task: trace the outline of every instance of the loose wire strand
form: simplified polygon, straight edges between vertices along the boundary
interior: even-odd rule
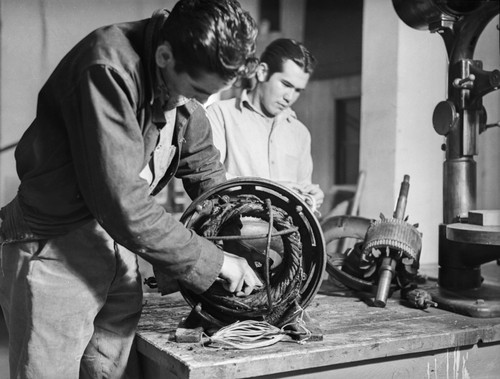
[[[272,238],[273,220],[273,211],[271,201],[270,199],[266,199],[265,202],[268,209],[269,214],[268,231],[267,241],[265,255],[266,253],[265,266],[265,270],[266,290],[268,306],[268,311],[271,312],[272,308],[272,296],[270,288],[270,277],[269,273],[270,269],[269,264],[269,254],[271,243]]]
[[[306,342],[307,340],[311,338],[312,334],[312,332],[306,327],[306,323],[304,319],[305,310],[302,308],[300,308],[296,311],[301,313],[300,314],[293,322],[290,322],[286,324],[281,327],[282,332],[289,334],[293,334],[289,331],[288,332],[286,328],[292,326],[296,328],[298,327],[301,331],[302,330],[305,335],[305,337],[298,341],[297,342],[302,344]],[[299,332],[295,332],[294,334],[302,334]]]

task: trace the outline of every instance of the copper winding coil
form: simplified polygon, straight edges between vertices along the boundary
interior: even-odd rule
[[[266,285],[270,294],[263,288],[246,297],[238,297],[228,294],[217,282],[207,291],[203,295],[203,300],[208,304],[226,315],[232,315],[237,319],[242,317],[247,318],[260,318],[274,324],[285,310],[299,295],[300,282],[302,278],[302,269],[301,265],[302,249],[299,235],[296,231],[283,236],[283,261],[281,267],[274,274]],[[226,203],[214,205],[214,214],[218,214],[218,217],[211,218],[197,228],[198,233],[206,237],[215,237],[215,241],[221,230],[236,218],[243,217],[255,217],[270,223],[269,215],[262,201],[254,196],[240,196],[230,200]],[[273,226],[277,231],[290,230],[293,225],[289,216],[281,209],[273,206],[274,216],[272,222]],[[243,235],[240,239],[246,239]]]
[[[367,232],[363,249],[363,254],[368,255],[372,254],[372,249],[384,249],[388,248],[400,252],[404,256],[413,260],[414,264],[418,265],[422,244],[421,233],[412,225],[402,220],[390,218],[391,219],[384,219],[373,222],[368,229]]]

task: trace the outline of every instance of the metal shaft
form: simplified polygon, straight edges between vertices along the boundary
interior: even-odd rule
[[[392,280],[395,272],[396,260],[389,256],[383,258],[382,263],[379,269],[379,277],[376,296],[373,304],[377,307],[385,307],[389,293]],[[404,219],[409,189],[409,175],[405,175],[402,183],[401,184],[400,191],[393,217],[396,219]]]
[[[379,280],[375,299],[374,304],[377,307],[385,307],[389,293],[392,280],[395,270],[396,265],[396,261],[389,257],[384,257],[381,266],[379,270]]]
[[[405,213],[407,201],[409,190],[409,175],[404,175],[404,178],[402,183],[401,184],[400,191],[395,211],[394,212],[393,217],[396,219],[403,219]]]

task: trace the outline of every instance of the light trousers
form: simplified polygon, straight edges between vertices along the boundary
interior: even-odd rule
[[[138,372],[125,374],[142,307],[142,288],[136,255],[116,244],[96,222],[93,221],[63,236],[47,240],[11,243],[1,246],[0,257],[0,300],[9,333],[9,362],[11,378],[48,379],[106,378],[137,378]]]

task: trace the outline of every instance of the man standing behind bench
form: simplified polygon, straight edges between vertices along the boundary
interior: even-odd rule
[[[324,194],[317,184],[312,184],[313,163],[311,155],[311,134],[304,124],[300,122],[291,107],[305,89],[316,64],[316,60],[303,44],[291,39],[282,38],[271,42],[262,54],[256,71],[254,88],[243,90],[239,97],[216,102],[208,106],[207,114],[212,126],[215,145],[221,153],[221,161],[226,167],[228,178],[251,176],[260,177],[278,182],[296,191],[315,210],[323,203]]]

